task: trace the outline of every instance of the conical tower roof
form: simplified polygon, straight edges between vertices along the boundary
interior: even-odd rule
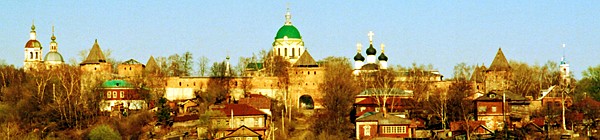
[[[488,69],[488,71],[507,71],[511,70],[511,68],[508,62],[501,49],[500,47],[493,61]]]
[[[146,69],[150,71],[154,71],[159,69],[159,68],[153,56],[150,56],[150,57],[146,64]]]
[[[87,57],[81,64],[91,64],[106,63],[106,59],[103,53],[98,44],[97,39],[96,39],[94,44]]]
[[[304,52],[300,57],[295,63],[294,66],[299,67],[297,66],[302,67],[314,67],[318,66],[316,62],[312,56],[307,52],[309,51],[304,51]]]

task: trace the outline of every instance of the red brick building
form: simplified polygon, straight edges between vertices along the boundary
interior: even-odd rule
[[[381,112],[369,112],[360,117],[356,121],[355,130],[357,139],[365,139],[388,138],[410,138],[415,136],[415,132],[416,124],[412,120],[388,114]]]

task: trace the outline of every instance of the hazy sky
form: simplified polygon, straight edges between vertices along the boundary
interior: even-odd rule
[[[150,56],[166,56],[187,51],[192,52],[195,58],[206,56],[212,61],[223,61],[228,51],[235,65],[240,56],[249,56],[263,49],[271,49],[276,32],[284,24],[285,4],[289,3],[292,15],[292,22],[300,31],[307,49],[316,60],[331,56],[341,56],[352,58],[356,53],[355,43],[368,44],[367,31],[375,32],[374,41],[377,46],[381,43],[386,44],[386,54],[391,65],[431,64],[447,77],[452,77],[453,66],[460,62],[489,65],[500,46],[508,59],[522,61],[532,64],[542,64],[548,61],[559,61],[563,51],[561,46],[564,42],[567,46],[566,54],[576,78],[581,78],[581,71],[588,67],[600,64],[600,1],[486,1],[482,4],[471,1],[275,1],[174,1],[170,2],[138,1],[1,1],[0,6],[0,48],[0,58],[11,64],[22,67],[24,54],[23,48],[29,37],[31,23],[34,19],[39,39],[43,46],[44,54],[48,52],[52,25],[55,27],[59,51],[68,63],[70,59],[78,59],[79,51],[91,48],[96,38],[103,50],[111,49],[113,58],[123,61],[133,58],[145,64]]]

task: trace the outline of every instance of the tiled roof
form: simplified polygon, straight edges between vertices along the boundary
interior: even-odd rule
[[[304,52],[300,57],[294,64],[295,67],[316,67],[318,66],[316,62],[312,56],[310,55],[308,51],[304,51]]]
[[[228,116],[230,116],[233,110],[233,116],[242,116],[261,115],[267,115],[267,114],[249,105],[245,104],[226,104],[224,105],[216,105],[212,107],[210,107],[214,110],[218,110],[227,115]]]
[[[258,109],[270,109],[271,105],[271,99],[262,95],[258,94],[250,94],[250,96],[248,97],[242,98],[239,100],[239,104],[246,104]]]
[[[377,121],[379,125],[388,125],[407,124],[409,125],[413,122],[409,119],[403,118],[396,116],[388,114],[388,115],[384,117],[384,113],[380,112],[375,112],[377,113],[368,112],[370,113],[366,113],[358,118],[357,119],[357,120],[355,121],[360,122]]]
[[[465,125],[465,121],[457,121],[455,122],[450,122],[450,130],[453,131],[457,131],[462,130],[464,131],[466,129],[464,123]],[[471,131],[475,130],[478,126],[483,125],[485,126],[485,121],[469,121],[469,127],[471,130]]]
[[[470,80],[473,81],[480,83],[483,83],[484,81],[485,73],[484,73],[486,69],[486,67],[484,66],[476,66],[475,70],[474,71],[471,76]]]
[[[151,70],[149,71],[159,70],[159,68],[153,56],[150,56],[150,57],[146,64],[146,69]]]
[[[511,70],[511,68],[508,62],[501,49],[500,47],[493,61],[488,69],[488,71],[507,71]]]
[[[122,64],[142,64],[143,66],[143,64],[133,59],[130,59],[126,61],[121,63]]]
[[[81,64],[92,64],[105,63],[106,61],[106,60],[105,56],[104,56],[102,51],[99,46],[97,40],[95,40],[95,42],[87,57]]]

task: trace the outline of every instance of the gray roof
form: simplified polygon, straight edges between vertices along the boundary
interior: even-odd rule
[[[316,67],[318,66],[316,62],[312,56],[307,52],[309,51],[304,51],[304,52],[300,57],[294,64],[295,67]]]
[[[511,69],[511,68],[508,62],[501,49],[500,47],[492,63],[488,69],[488,71],[510,71]]]
[[[106,63],[106,59],[103,53],[98,44],[97,40],[96,38],[95,42],[86,59],[81,63],[82,65],[87,64],[91,64]]]
[[[356,121],[358,122],[362,122],[377,121],[379,125],[389,125],[406,124],[410,124],[413,122],[409,119],[403,118],[389,114],[386,116],[384,116],[384,113],[380,112],[372,113],[374,112],[368,112],[370,113],[366,113],[358,118],[357,119]]]

